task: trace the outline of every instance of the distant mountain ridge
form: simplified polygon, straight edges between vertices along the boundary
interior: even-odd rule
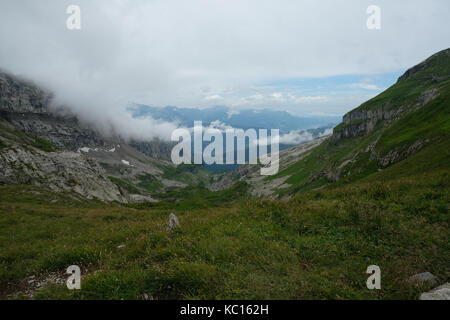
[[[267,129],[280,129],[280,133],[286,133],[293,130],[303,130],[321,127],[325,127],[330,128],[339,123],[341,117],[335,116],[317,116],[301,117],[293,115],[285,111],[272,110],[266,109],[245,109],[237,111],[225,106],[218,106],[204,109],[186,108],[180,108],[172,106],[162,107],[157,107],[140,104],[136,104],[127,108],[135,118],[150,116],[155,119],[171,122],[178,122],[181,126],[188,127],[192,127],[195,121],[202,121],[204,126],[208,126],[212,123],[218,121],[223,124],[236,128],[246,129],[251,128],[258,129],[262,128]]]

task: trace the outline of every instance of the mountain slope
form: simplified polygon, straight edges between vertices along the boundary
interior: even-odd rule
[[[55,192],[76,193],[71,196],[75,199],[82,198],[91,199],[95,198],[110,201],[126,202],[116,185],[106,178],[104,170],[92,159],[75,152],[61,150],[45,140],[22,133],[5,121],[0,120],[0,164],[2,171],[0,178],[0,184],[29,184],[46,188]]]
[[[299,191],[320,188],[330,184],[340,184],[359,180],[402,161],[423,150],[424,154],[430,154],[428,169],[435,168],[434,164],[438,163],[447,168],[450,161],[448,151],[450,147],[450,48],[434,55],[420,64],[410,69],[389,89],[345,115],[342,123],[334,129],[334,135],[299,161],[280,171],[277,175],[266,178],[266,183],[284,177],[289,187],[273,191],[280,196],[290,196]],[[412,173],[415,169],[415,164],[411,163],[409,167]]]
[[[3,166],[0,182],[4,184],[26,183],[31,181],[55,191],[70,191],[84,197],[110,201],[131,202],[139,202],[156,201],[155,195],[173,188],[177,189],[209,181],[209,176],[205,171],[198,175],[188,171],[175,175],[171,174],[176,167],[170,162],[161,158],[160,155],[167,152],[158,141],[143,141],[139,145],[151,150],[155,157],[149,157],[129,145],[118,136],[105,136],[83,123],[63,109],[52,106],[52,95],[31,82],[17,78],[6,73],[0,73],[0,118],[1,122],[0,133],[0,160]],[[30,166],[35,168],[32,170],[25,169]]]

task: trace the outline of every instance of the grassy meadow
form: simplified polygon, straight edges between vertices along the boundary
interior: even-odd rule
[[[74,264],[82,268],[82,290],[69,291],[64,284],[51,284],[34,293],[33,299],[141,299],[146,296],[155,299],[415,299],[425,288],[406,284],[407,277],[427,270],[447,282],[450,277],[449,190],[450,170],[433,170],[429,172],[390,178],[387,172],[376,173],[374,177],[352,184],[301,193],[289,201],[268,201],[246,198],[243,185],[224,192],[212,192],[205,198],[192,197],[181,202],[152,205],[126,205],[79,201],[65,194],[54,194],[29,186],[0,186],[0,298],[23,299],[28,277],[45,278],[47,274],[58,273],[66,279],[65,268]],[[382,274],[382,289],[371,291],[366,288],[366,268],[373,264],[380,266]],[[172,211],[178,216],[181,226],[173,234],[167,231],[168,216]]]

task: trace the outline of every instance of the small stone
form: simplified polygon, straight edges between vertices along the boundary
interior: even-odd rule
[[[119,249],[123,248],[126,246],[123,244],[116,247]]]
[[[420,284],[418,285],[428,284],[432,286],[435,286],[439,284],[438,278],[429,272],[425,272],[423,273],[417,274],[409,278],[408,281],[411,284]]]
[[[419,300],[450,300],[450,283],[445,283],[445,284],[438,287],[426,293],[422,293],[420,297],[419,296]]]
[[[172,213],[171,213],[169,217],[169,221],[167,229],[167,231],[172,232],[176,229],[175,228],[179,227],[179,221],[176,215]]]

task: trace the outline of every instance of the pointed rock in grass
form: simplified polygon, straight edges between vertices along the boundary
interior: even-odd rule
[[[167,231],[172,232],[177,228],[179,227],[179,222],[178,218],[175,214],[171,213],[169,217],[169,221],[167,229]]]

